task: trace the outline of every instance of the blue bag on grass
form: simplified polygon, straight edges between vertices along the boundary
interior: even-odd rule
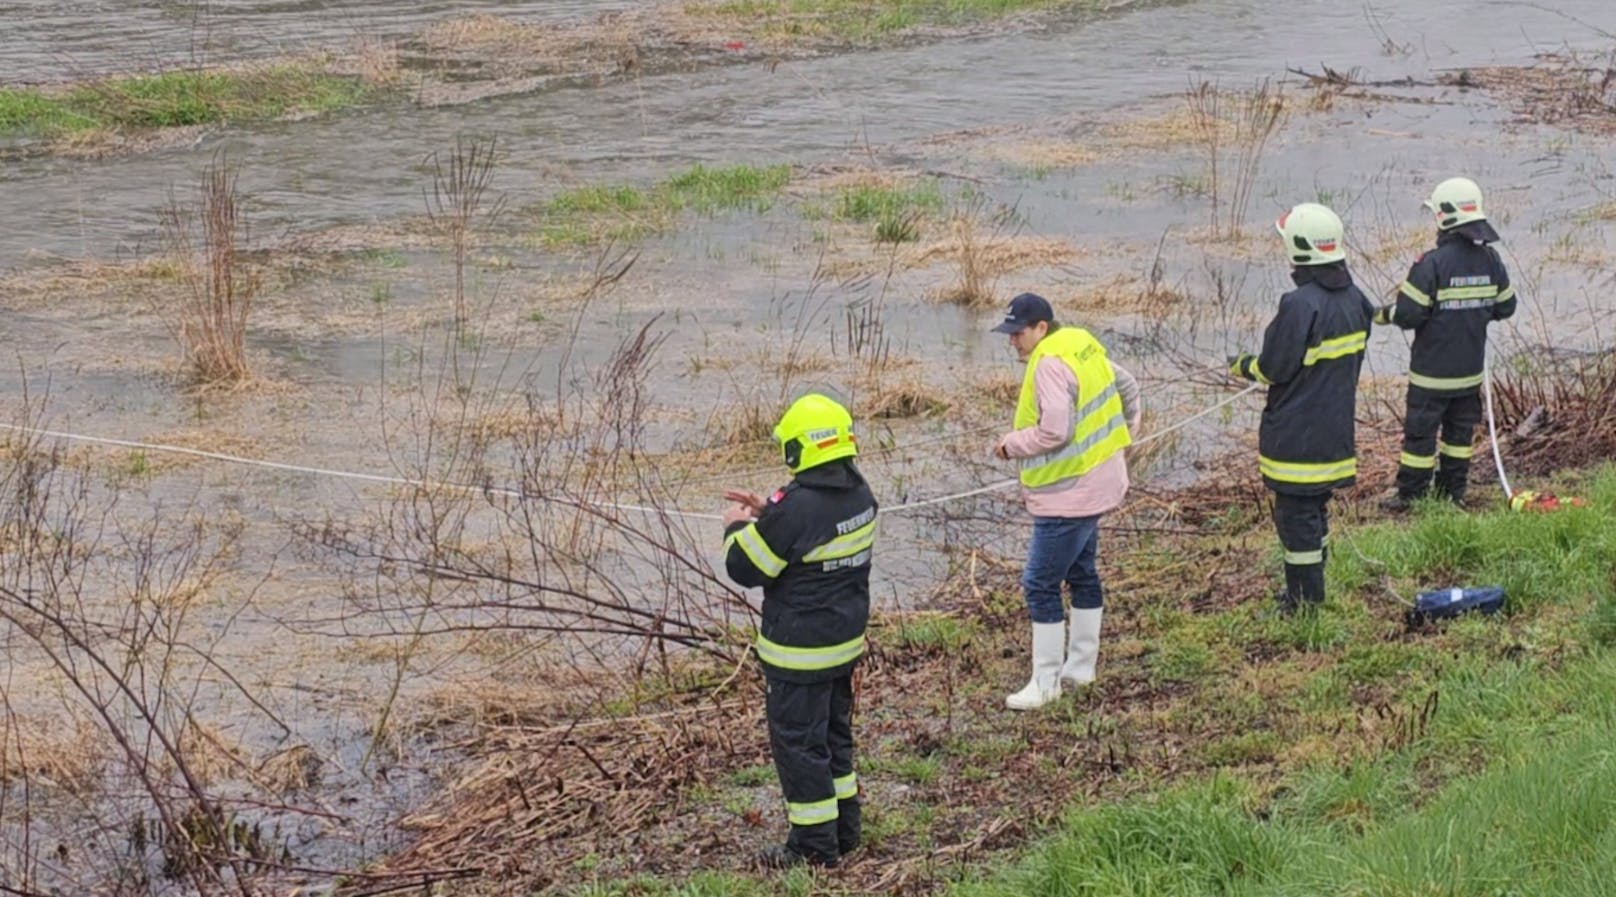
[[[1422,592],[1416,595],[1411,617],[1418,621],[1451,618],[1471,611],[1489,615],[1495,613],[1502,608],[1505,597],[1504,589],[1498,585],[1473,588],[1454,588]]]

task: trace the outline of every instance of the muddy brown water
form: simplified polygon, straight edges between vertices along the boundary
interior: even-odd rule
[[[1400,49],[1388,53],[1359,6],[1203,0],[993,36],[783,63],[716,67],[433,109],[386,106],[313,121],[213,130],[192,146],[93,161],[51,157],[9,159],[0,170],[0,268],[48,273],[73,258],[118,259],[154,251],[158,209],[220,149],[238,162],[258,237],[271,242],[339,227],[386,225],[422,212],[423,158],[463,134],[497,135],[505,152],[495,183],[516,208],[570,185],[604,180],[646,184],[696,163],[870,164],[940,172],[951,197],[970,187],[1018,209],[1025,233],[1066,238],[1084,250],[1066,266],[1005,275],[999,287],[1051,289],[1147,268],[1159,244],[1167,283],[1193,296],[1210,295],[1210,268],[1237,284],[1239,318],[1188,346],[1214,360],[1257,339],[1264,312],[1287,281],[1270,253],[1265,222],[1290,202],[1320,198],[1343,211],[1354,238],[1421,227],[1417,199],[1435,180],[1463,170],[1489,187],[1526,302],[1517,331],[1585,348],[1599,347],[1608,308],[1610,225],[1577,216],[1614,192],[1606,142],[1553,129],[1508,126],[1512,114],[1488,95],[1448,89],[1387,90],[1403,99],[1297,113],[1269,148],[1248,217],[1256,236],[1249,254],[1231,254],[1193,239],[1206,220],[1206,201],[1163,186],[1199,176],[1203,157],[1186,145],[1123,153],[1075,168],[1038,169],[992,161],[998,151],[1031,140],[1086,140],[1127,119],[1177,107],[1173,95],[1200,78],[1238,87],[1323,63],[1383,80],[1481,64],[1524,64],[1544,48],[1606,49],[1598,35],[1558,14],[1513,3],[1435,2],[1378,13]],[[404,318],[434,303],[446,275],[440,253],[409,250],[398,265],[363,265],[287,287],[252,339],[266,373],[293,388],[233,397],[182,398],[167,336],[145,307],[106,301],[33,307],[7,296],[2,334],[36,391],[48,379],[53,424],[104,435],[141,438],[194,429],[241,434],[263,456],[363,472],[397,472],[398,455],[380,446],[379,390],[419,349]],[[714,357],[780,352],[796,327],[839,327],[846,303],[882,298],[893,345],[934,382],[1015,372],[1003,340],[985,333],[994,316],[929,301],[943,274],[931,267],[813,295],[807,287],[822,228],[785,202],[767,213],[683,218],[676,232],[649,241],[631,283],[585,310],[574,362],[597,364],[623,335],[659,314],[667,339],[652,389],[675,413],[652,429],[658,449],[691,442],[715,408],[764,398],[814,379],[711,368]],[[290,737],[220,697],[211,712],[218,725],[259,753],[303,741],[331,760],[324,789],[356,822],[341,835],[303,821],[290,840],[308,864],[355,864],[400,842],[390,823],[427,793],[443,757],[413,742],[385,781],[358,768],[390,666],[299,619],[329,614],[338,589],[328,572],[283,557],[244,615],[211,611],[231,623],[223,653],[238,674],[257,676],[277,713],[296,724]],[[258,55],[365,32],[402,33],[447,14],[471,11],[562,18],[628,4],[466,2],[410,5],[363,3],[60,4],[0,2],[0,80],[37,81],[172,62],[191,52],[191,15],[205,16],[212,58]],[[133,509],[181,501],[241,510],[250,523],[240,578],[258,581],[285,542],[287,519],[355,516],[380,505],[375,489],[297,475],[189,465],[138,482],[120,500]],[[590,260],[536,249],[519,219],[507,220],[493,250],[509,263],[481,275],[523,307],[499,319],[483,382],[552,388],[577,305],[525,293],[548,271],[575,276]],[[878,600],[902,608],[948,571],[929,522],[894,520],[885,532]],[[1142,325],[1124,315],[1087,319],[1151,385],[1157,406],[1187,412],[1220,394],[1186,389],[1136,337]],[[953,459],[869,465],[888,505],[982,481]],[[1189,432],[1175,471],[1250,431],[1250,402]],[[994,422],[974,407],[939,421],[894,425],[899,442]],[[969,534],[988,548],[1015,553],[1026,528],[990,521]],[[1376,339],[1369,372],[1395,377],[1406,350],[1395,337]],[[1379,293],[1401,277],[1406,260],[1357,266],[1364,284]],[[1560,11],[1614,29],[1605,0],[1570,0]],[[413,698],[442,689],[457,670],[452,663],[405,683]],[[1548,261],[1568,237],[1587,257],[1581,265]],[[21,392],[19,365],[0,367],[0,393]],[[381,283],[390,289],[384,323],[366,297]],[[743,484],[764,489],[780,477],[765,468]],[[816,335],[807,352],[832,354],[831,341]],[[713,498],[697,489],[688,500],[708,511]]]
[[[636,0],[549,0],[513,3],[502,0],[443,0],[402,4],[385,0],[142,0],[133,3],[120,0],[8,0],[0,3],[0,20],[7,24],[0,41],[0,81],[37,83],[76,79],[98,75],[264,57],[324,45],[339,45],[358,37],[400,38],[420,27],[450,16],[489,13],[525,22],[546,23],[634,7]]]

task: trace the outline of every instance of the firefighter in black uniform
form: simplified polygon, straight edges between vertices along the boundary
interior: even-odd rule
[[[1278,598],[1281,613],[1318,605],[1324,598],[1324,569],[1328,532],[1328,502],[1334,489],[1353,485],[1356,476],[1355,409],[1357,386],[1374,308],[1353,282],[1346,267],[1341,221],[1329,208],[1308,202],[1294,207],[1277,221],[1297,289],[1282,295],[1276,315],[1267,328],[1260,353],[1230,358],[1233,375],[1269,386],[1259,432],[1259,468],[1265,485],[1275,493],[1274,520],[1284,550],[1285,592]]]
[[[1518,302],[1500,255],[1490,244],[1500,238],[1485,217],[1480,188],[1468,178],[1452,178],[1439,184],[1424,205],[1436,215],[1438,227],[1437,246],[1414,263],[1394,303],[1377,309],[1376,322],[1415,331],[1410,360],[1403,446],[1394,494],[1382,503],[1387,510],[1400,511],[1430,490],[1434,469],[1436,492],[1461,504],[1467,488],[1474,431],[1482,416],[1480,390],[1485,374],[1485,355],[1488,324],[1513,316]]]
[[[825,395],[809,394],[792,403],[773,432],[794,479],[766,500],[742,491],[725,492],[733,503],[725,513],[726,571],[741,586],[764,588],[760,630],[755,647],[767,680],[766,708],[771,750],[787,805],[790,833],[786,843],[765,849],[760,859],[766,866],[783,867],[804,863],[829,866],[858,845],[860,833],[859,789],[853,763],[853,667],[863,652],[869,609],[869,580],[878,506],[852,459],[857,454],[850,413]]]

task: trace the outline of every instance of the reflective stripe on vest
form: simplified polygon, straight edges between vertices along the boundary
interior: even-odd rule
[[[726,537],[726,552],[731,544],[738,545],[757,569],[770,578],[777,577],[786,568],[786,561],[773,552],[765,542],[756,528],[756,524],[752,523]]]
[[[1055,356],[1072,371],[1078,385],[1078,397],[1074,405],[1073,432],[1065,445],[1053,451],[1021,461],[1020,482],[1029,489],[1045,488],[1083,475],[1132,442],[1123,413],[1121,398],[1115,387],[1115,377],[1102,345],[1087,331],[1074,327],[1064,327],[1044,337],[1028,358],[1014,422],[1017,430],[1033,427],[1039,422],[1034,371],[1045,356]]]
[[[1434,377],[1421,374],[1410,370],[1409,375],[1409,381],[1411,385],[1432,390],[1453,390],[1466,389],[1480,386],[1484,378],[1483,373],[1459,377]]]
[[[1275,481],[1302,484],[1315,484],[1331,482],[1356,475],[1356,456],[1337,461],[1320,463],[1278,461],[1259,455],[1259,464],[1261,475]]]
[[[841,644],[810,648],[787,646],[776,643],[759,634],[755,647],[759,657],[763,661],[778,668],[799,671],[815,671],[834,668],[851,662],[861,656],[865,647],[865,635],[861,634],[857,637]]]

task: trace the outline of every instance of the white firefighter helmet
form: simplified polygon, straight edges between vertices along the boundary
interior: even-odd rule
[[[1340,218],[1328,207],[1315,203],[1303,203],[1295,206],[1277,220],[1276,229],[1284,241],[1287,257],[1293,266],[1322,265],[1345,260],[1344,229]]]
[[[1455,177],[1443,181],[1435,187],[1429,199],[1424,202],[1425,207],[1437,216],[1439,229],[1446,230],[1473,222],[1486,220],[1483,204],[1482,193],[1478,185],[1469,178]]]

